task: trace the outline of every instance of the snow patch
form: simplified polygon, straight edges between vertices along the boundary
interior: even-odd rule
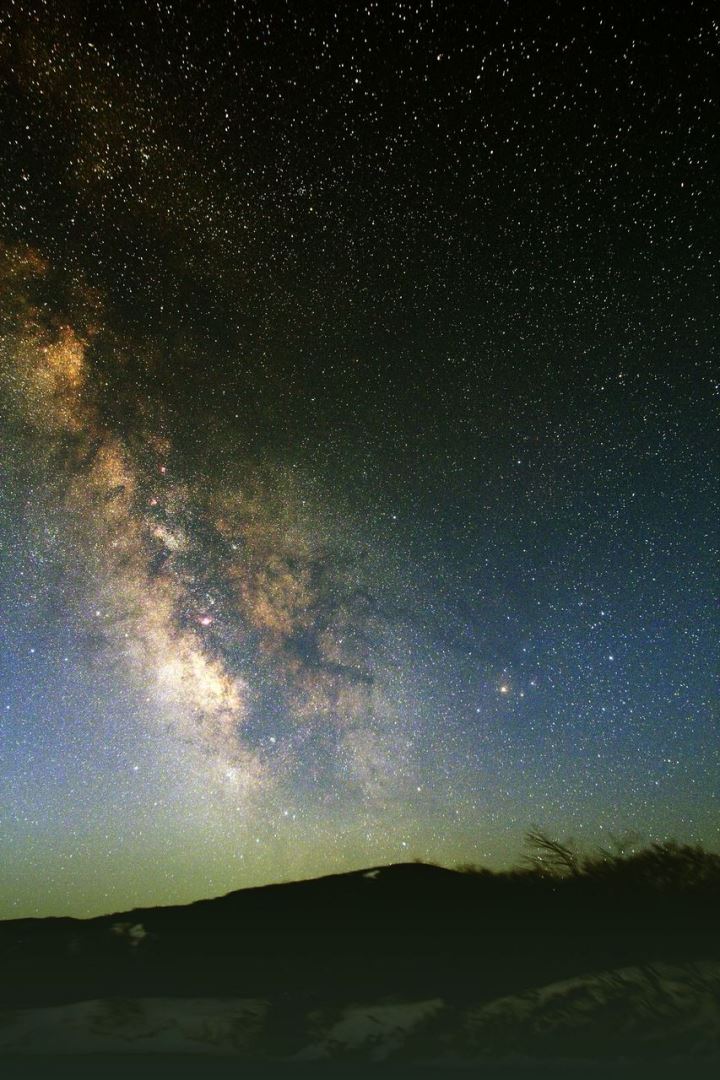
[[[125,937],[132,947],[137,947],[143,939],[148,936],[147,932],[141,923],[133,924],[126,922],[120,922],[112,925],[111,932],[118,936]]]

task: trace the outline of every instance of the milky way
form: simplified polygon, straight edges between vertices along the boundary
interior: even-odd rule
[[[0,776],[1,914],[80,913],[195,898],[246,885],[413,857],[507,865],[519,856],[524,831],[534,826],[592,847],[626,833],[718,843],[720,752],[717,710],[717,305],[716,30],[709,7],[657,4],[639,12],[562,2],[543,12],[521,3],[428,3],[224,5],[201,12],[181,3],[47,6],[24,1],[0,16],[2,182],[0,186],[0,459]]]
[[[410,761],[412,716],[401,723],[390,687],[390,656],[384,647],[391,625],[367,579],[367,551],[343,536],[353,525],[335,510],[325,524],[284,470],[224,453],[224,468],[214,481],[175,475],[176,453],[162,423],[149,424],[140,403],[124,406],[124,433],[103,415],[99,357],[105,331],[95,295],[93,321],[75,329],[66,313],[42,305],[36,299],[51,271],[33,249],[4,250],[4,279],[12,312],[3,341],[3,386],[14,443],[40,449],[17,491],[24,505],[20,518],[32,566],[21,571],[36,602],[46,623],[68,622],[81,657],[75,659],[89,679],[97,668],[110,675],[113,696],[133,695],[147,735],[163,738],[165,760],[191,792],[198,783],[223,824],[232,813],[232,828],[299,815],[279,808],[302,797],[306,807],[319,789],[321,803],[364,804],[371,819],[400,797],[414,776]],[[38,561],[55,584],[49,591],[37,572]],[[402,638],[402,620],[398,614],[392,636]],[[77,297],[85,303],[91,291],[82,286]],[[24,582],[18,600],[27,607]]]

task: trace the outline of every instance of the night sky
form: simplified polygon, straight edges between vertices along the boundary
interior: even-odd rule
[[[718,711],[718,356],[720,255],[720,25],[715,4],[497,0],[165,2],[13,2],[0,12],[0,916],[94,914],[145,904],[183,902],[251,885],[416,858],[503,868],[516,862],[531,826],[591,848],[632,832],[637,839],[720,842],[720,735]]]

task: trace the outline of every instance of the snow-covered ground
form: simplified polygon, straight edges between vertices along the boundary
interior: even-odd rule
[[[322,1018],[316,1015],[315,1024],[320,1028],[315,1039],[309,1030],[309,1043],[293,1056],[295,1060],[323,1060],[347,1057],[371,1061],[385,1061],[403,1052],[412,1041],[413,1035],[427,1027],[427,1022],[433,1017],[449,1015],[449,1011],[440,998],[424,1001],[348,1007],[342,1011],[334,1022],[322,1024]]]
[[[235,1056],[239,1059],[308,1062],[336,1061],[493,1062],[529,1060],[665,1060],[676,1057],[700,1062],[720,1058],[720,962],[699,962],[691,964],[635,967],[584,976],[476,1006],[452,1008],[440,999],[355,1005],[296,1014],[261,1000],[222,998],[152,998],[95,1000],[54,1007],[11,1011],[0,1015],[0,1055],[66,1054],[171,1054]]]
[[[268,1007],[266,1002],[251,999],[177,998],[119,998],[86,1001],[53,1007],[22,1010],[0,1014],[0,1054],[150,1053],[167,1054],[248,1054],[264,1026]]]
[[[629,1056],[661,1059],[668,1056],[720,1057],[720,963],[711,961],[677,965],[662,964],[625,968],[566,980],[526,993],[503,998],[463,1012],[458,1041],[463,1053],[475,1057],[503,1057],[514,1052],[544,1056],[584,1056],[601,1059]]]

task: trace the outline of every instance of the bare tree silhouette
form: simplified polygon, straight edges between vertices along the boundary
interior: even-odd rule
[[[582,870],[580,857],[574,849],[573,841],[569,839],[562,843],[550,837],[540,829],[533,828],[525,835],[525,843],[533,849],[532,853],[523,857],[525,863],[530,865],[535,870],[547,875],[556,876],[579,876]]]

